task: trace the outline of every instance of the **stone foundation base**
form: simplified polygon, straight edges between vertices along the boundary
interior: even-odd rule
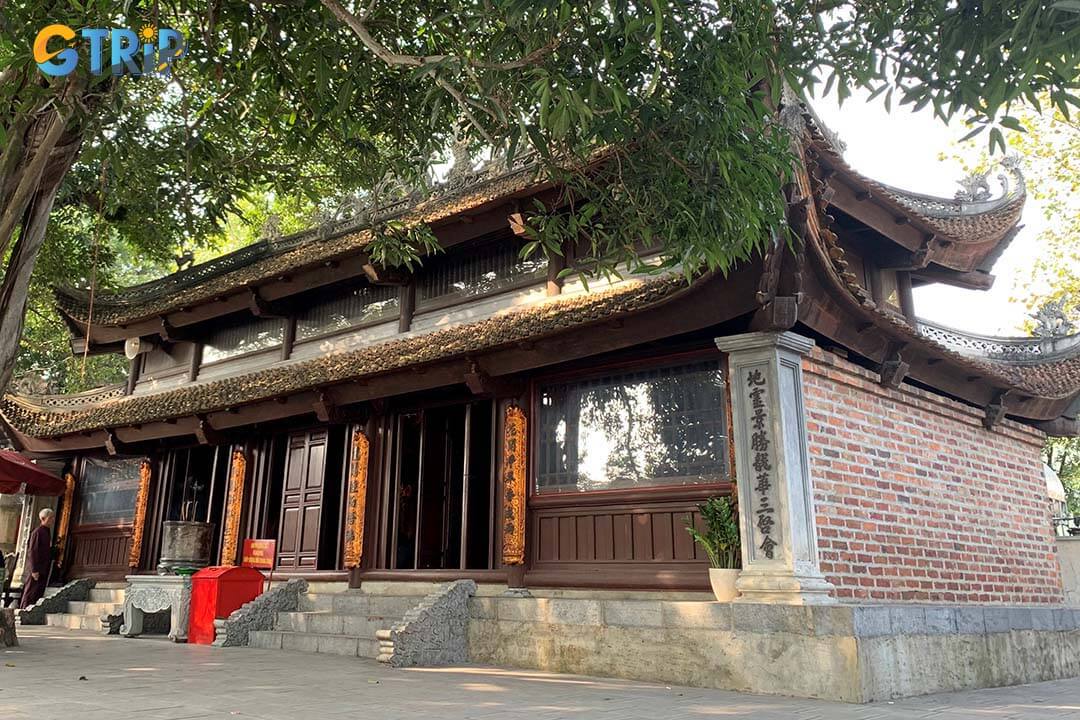
[[[478,597],[470,600],[469,649],[471,661],[561,672],[625,678],[693,686],[864,703],[937,692],[1016,684],[1080,676],[1080,610],[1057,608],[894,605],[777,606],[772,604],[685,602],[656,600]]]

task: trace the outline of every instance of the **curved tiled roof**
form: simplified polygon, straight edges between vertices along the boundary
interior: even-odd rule
[[[95,292],[93,306],[93,324],[115,326],[177,310],[295,270],[360,250],[372,240],[370,229],[374,224],[393,220],[409,226],[437,222],[490,201],[511,196],[540,183],[539,167],[533,155],[516,157],[510,168],[493,162],[478,171],[457,173],[425,195],[412,192],[399,199],[373,207],[360,209],[349,217],[276,239],[265,239],[236,251],[149,282],[109,292]],[[59,309],[73,319],[85,322],[89,313],[89,291],[80,289],[56,288],[55,293]]]
[[[962,189],[952,198],[937,197],[898,188],[867,177],[848,163],[844,156],[844,145],[820,120],[809,105],[791,93],[786,93],[785,123],[797,134],[801,135],[806,143],[822,156],[831,168],[845,175],[877,201],[890,208],[899,217],[906,217],[940,239],[961,245],[985,245],[984,261],[977,265],[987,271],[985,259],[995,259],[1011,240],[1022,214],[1027,196],[1026,184],[1016,159],[1009,157],[1002,161],[998,180],[1003,189],[999,197],[991,197],[988,175],[972,175],[960,183]]]
[[[357,349],[269,367],[242,375],[191,384],[161,392],[124,396],[62,408],[41,399],[7,395],[0,402],[0,412],[6,422],[25,436],[46,437],[204,414],[338,383],[347,382],[436,361],[470,355],[645,309],[692,287],[682,275],[643,280],[633,280],[609,290],[555,297],[535,304],[512,309],[483,320],[396,339]]]
[[[845,253],[836,236],[828,227],[831,220],[826,211],[828,203],[822,198],[819,186],[814,191],[814,202],[818,215],[819,229],[810,243],[819,266],[825,269],[827,277],[841,293],[850,296],[851,301],[906,341],[921,344],[933,349],[937,355],[986,379],[1031,395],[1054,400],[1070,399],[1080,395],[1080,335],[1048,340],[1033,338],[998,338],[959,332],[926,323],[916,327],[900,315],[877,306],[853,273],[849,271]],[[824,185],[811,168],[811,181]]]

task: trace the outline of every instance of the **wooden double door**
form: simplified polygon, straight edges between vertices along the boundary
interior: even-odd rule
[[[323,427],[288,435],[285,447],[277,553],[277,567],[283,570],[311,571],[321,569],[333,569],[337,563],[339,516],[345,433],[345,428]]]

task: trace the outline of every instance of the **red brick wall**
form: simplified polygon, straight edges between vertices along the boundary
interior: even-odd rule
[[[844,600],[998,603],[1061,603],[1061,579],[1051,527],[1040,452],[1044,436],[1026,426],[1006,420],[990,432],[983,427],[981,411],[905,384],[898,392],[878,384],[877,376],[835,355],[816,348],[804,362],[806,412],[822,570]]]

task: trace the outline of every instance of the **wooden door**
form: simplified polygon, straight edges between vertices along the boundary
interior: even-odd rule
[[[328,430],[324,428],[290,435],[286,455],[285,474],[282,495],[282,502],[277,564],[282,569],[316,570],[318,561],[320,521],[323,500]]]

